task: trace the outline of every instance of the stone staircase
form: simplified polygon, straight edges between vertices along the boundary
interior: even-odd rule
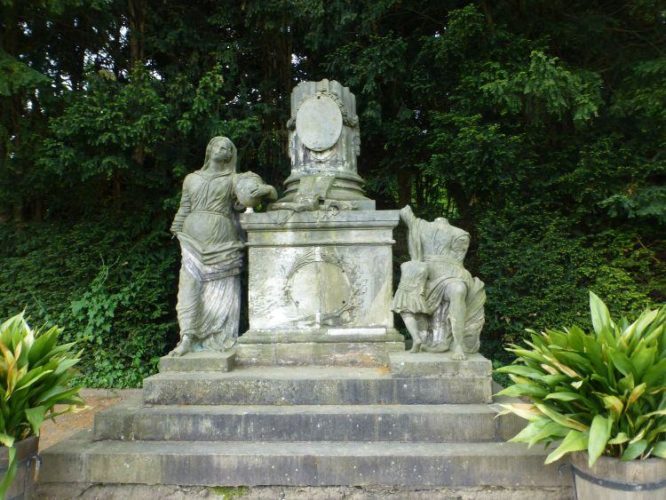
[[[521,425],[511,417],[496,418],[492,403],[490,362],[478,354],[464,362],[452,361],[448,355],[391,353],[389,367],[301,366],[233,366],[233,355],[193,355],[175,360],[164,358],[160,373],[145,380],[143,396],[97,414],[93,430],[57,444],[44,453],[40,477],[40,490],[46,498],[68,498],[93,483],[121,488],[130,485],[266,486],[325,486],[390,487],[404,492],[442,488],[459,493],[471,490],[479,494],[462,498],[484,498],[483,491],[503,491],[511,498],[530,498],[541,488],[550,491],[550,498],[569,498],[569,473],[559,464],[543,466],[544,450],[505,442]]]

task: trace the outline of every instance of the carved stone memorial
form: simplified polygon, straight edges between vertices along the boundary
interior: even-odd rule
[[[249,261],[248,297],[250,329],[239,339],[238,360],[240,364],[330,364],[379,365],[388,363],[387,352],[404,350],[403,338],[395,331],[391,309],[392,283],[392,231],[399,221],[398,210],[376,211],[374,201],[363,195],[363,179],[357,174],[357,157],[360,151],[360,135],[354,95],[336,81],[323,80],[319,82],[303,82],[293,90],[291,100],[291,117],[287,125],[292,172],[285,182],[285,196],[270,206],[267,212],[242,214],[241,225],[246,230]]]
[[[431,222],[416,218],[411,210],[375,210],[375,203],[365,196],[356,163],[360,145],[354,95],[335,81],[301,82],[292,93],[289,146],[292,167],[284,196],[263,213],[239,212],[277,194],[253,173],[236,174],[236,149],[226,137],[211,139],[203,167],[185,178],[181,204],[172,228],[183,250],[177,308],[182,340],[171,355],[160,358],[159,373],[144,379],[142,393],[96,414],[93,432],[83,431],[41,453],[39,498],[188,496],[206,495],[222,487],[244,487],[250,496],[325,494],[330,490],[357,497],[388,490],[403,498],[418,492],[469,498],[529,498],[545,491],[552,498],[570,498],[570,481],[558,463],[543,467],[544,452],[504,441],[521,428],[508,416],[496,417],[492,402],[492,363],[477,352],[483,319],[484,285],[462,265],[470,235],[441,218]],[[392,232],[401,219],[408,226],[410,261],[404,264],[398,292],[392,297]],[[238,332],[244,246],[247,250],[249,330],[234,344]],[[392,309],[401,314],[413,337],[417,354],[406,352],[403,338],[394,330]],[[243,242],[237,222],[248,232]]]

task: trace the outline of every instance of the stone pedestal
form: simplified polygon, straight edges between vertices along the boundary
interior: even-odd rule
[[[161,373],[172,372],[192,372],[196,371],[203,372],[227,372],[233,370],[235,363],[236,353],[233,351],[217,352],[213,351],[204,351],[200,352],[188,353],[183,356],[165,356],[159,359],[159,369]]]
[[[199,353],[186,355],[173,364],[171,358],[160,363],[161,373],[144,380],[143,396],[97,413],[93,431],[71,437],[42,453],[40,498],[72,498],[93,485],[120,498],[134,498],[138,486],[249,486],[251,497],[257,485],[299,489],[294,498],[322,497],[325,489],[303,493],[303,486],[322,487],[353,486],[359,495],[372,496],[371,488],[391,489],[402,499],[419,490],[428,498],[435,498],[438,488],[449,488],[447,498],[546,498],[543,490],[550,491],[548,498],[570,498],[570,475],[559,463],[543,466],[545,450],[504,442],[516,416],[497,417],[491,403],[490,361],[475,353],[465,361],[452,360],[450,355],[391,353],[389,368],[317,366],[236,366],[231,372],[223,361]]]
[[[291,117],[287,124],[288,134],[288,150],[292,168],[291,174],[285,181],[285,196],[279,201],[290,202],[299,200],[299,194],[309,196],[316,194],[327,200],[352,201],[358,209],[374,209],[374,201],[367,198],[363,190],[364,180],[357,174],[357,158],[360,153],[360,133],[359,122],[356,112],[356,100],[352,91],[338,82],[325,79],[317,82],[311,81],[302,82],[293,89],[291,96]]]
[[[283,210],[274,212],[242,214],[240,223],[246,231],[249,261],[248,302],[250,329],[239,339],[238,360],[239,364],[295,364],[356,365],[367,366],[388,364],[388,352],[404,350],[403,338],[395,330],[390,306],[392,294],[392,231],[398,222],[398,211],[348,211],[322,210],[298,213]]]

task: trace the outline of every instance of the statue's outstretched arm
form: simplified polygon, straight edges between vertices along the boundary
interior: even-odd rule
[[[235,183],[235,194],[240,203],[246,207],[253,207],[259,204],[263,198],[267,198],[272,201],[277,200],[277,192],[274,187],[263,182],[260,176],[252,172],[246,172],[236,176]]]
[[[408,228],[412,228],[411,227],[417,219],[414,214],[411,207],[407,205],[401,209],[399,213],[400,213],[400,217],[402,221],[406,224]]]
[[[400,210],[400,219],[404,222],[408,229],[408,249],[411,260],[418,261],[423,261],[423,253],[421,243],[421,226],[423,221],[417,218],[414,214],[410,206],[408,204]]]

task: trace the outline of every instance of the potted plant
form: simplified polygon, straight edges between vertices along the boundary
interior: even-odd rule
[[[24,486],[29,490],[32,484],[32,459],[36,456],[40,426],[46,418],[51,418],[72,410],[73,406],[84,404],[78,395],[80,387],[71,387],[70,383],[74,373],[71,368],[80,360],[72,351],[73,344],[57,345],[58,337],[62,330],[58,326],[34,332],[24,319],[23,313],[11,318],[0,325],[0,444],[4,447],[0,447],[0,498],[22,496]],[[23,479],[12,486],[17,470]],[[68,405],[56,412],[55,405]]]
[[[532,331],[526,347],[512,345],[507,349],[518,357],[514,363],[496,370],[509,375],[513,384],[498,394],[526,399],[530,402],[501,405],[504,413],[513,413],[528,420],[529,424],[511,440],[531,445],[558,443],[546,458],[546,463],[552,463],[570,452],[577,498],[666,498],[666,432],[666,306],[656,310],[646,310],[632,323],[624,319],[617,323],[613,321],[605,304],[594,294],[589,293],[593,332],[587,332],[576,326],[539,333]]]

